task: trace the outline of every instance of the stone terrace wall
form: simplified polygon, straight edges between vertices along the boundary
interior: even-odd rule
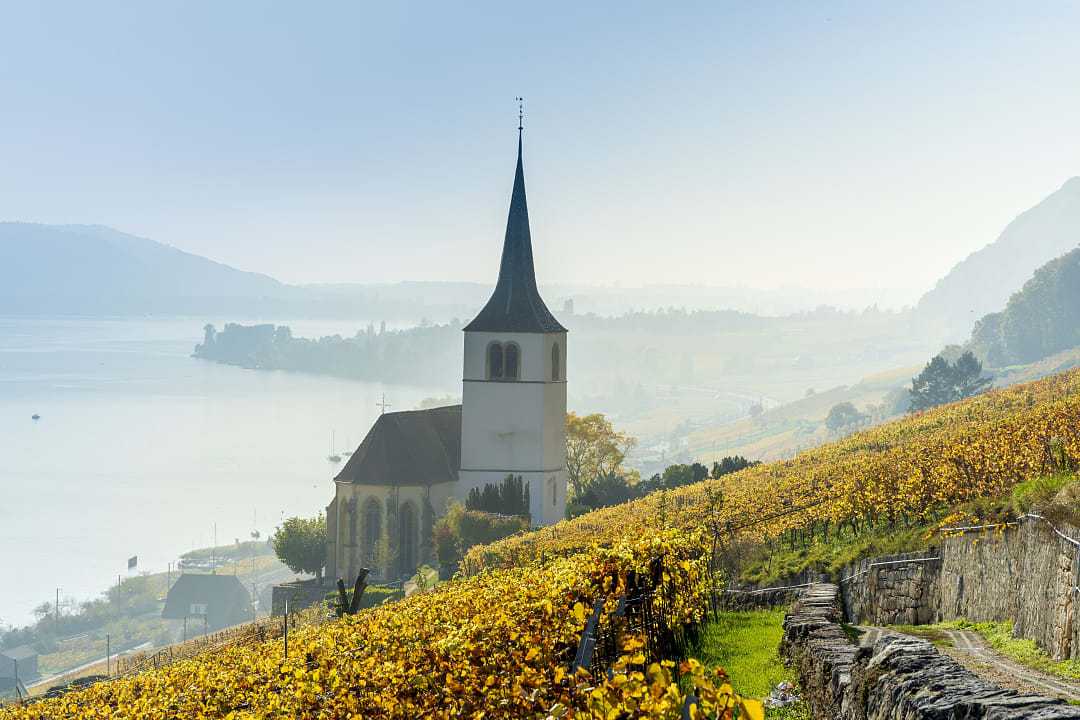
[[[879,625],[912,624],[926,624],[938,621],[941,591],[940,575],[941,561],[883,564],[904,560],[940,557],[939,549],[935,548],[931,550],[867,559],[846,568],[842,576],[851,580],[841,582],[841,592],[848,619],[856,623]]]
[[[1030,520],[1003,533],[995,532],[944,539],[939,617],[946,620],[961,618],[977,621],[1014,620],[1014,635],[1033,640],[1056,659],[1080,658],[1080,595],[1075,588],[1080,585],[1080,550],[1056,534],[1047,523],[1040,520]],[[1080,537],[1080,531],[1066,526],[1058,526],[1064,533],[1073,537]]]
[[[1055,720],[1080,719],[1080,707],[1072,707],[1060,701],[1034,696],[1026,696],[999,688],[977,677],[924,641],[906,636],[885,635],[871,647],[857,648],[849,639],[840,624],[839,591],[835,585],[819,584],[809,588],[785,619],[781,652],[797,669],[802,690],[816,720],[943,720],[952,718],[970,720]]]
[[[1056,659],[1080,659],[1080,571],[1080,549],[1057,535],[1045,521],[1030,519],[1004,532],[994,531],[944,538],[939,549],[868,559],[844,569],[841,585],[846,617],[853,623],[878,625],[922,624],[963,618],[974,621],[1014,621],[1014,636],[1032,640]],[[939,555],[942,561],[881,565],[893,561]],[[1080,531],[1063,525],[1059,529],[1067,535],[1080,538]]]

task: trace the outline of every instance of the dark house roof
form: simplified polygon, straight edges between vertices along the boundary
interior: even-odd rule
[[[372,485],[421,486],[456,481],[460,464],[461,430],[461,405],[456,405],[425,410],[387,413],[380,416],[340,473],[335,477],[335,481]]]
[[[521,133],[519,137],[517,163],[497,285],[490,299],[477,316],[465,327],[464,331],[542,333],[567,332],[543,303],[536,284],[523,173]]]
[[[179,577],[168,593],[162,617],[168,619],[182,619],[186,617],[193,617],[192,605],[206,605],[207,624],[215,629],[239,623],[251,618],[251,597],[237,577],[232,575],[201,574],[185,573]]]
[[[0,655],[11,660],[22,661],[37,657],[39,653],[31,647],[26,645],[22,645],[12,648],[0,650]]]

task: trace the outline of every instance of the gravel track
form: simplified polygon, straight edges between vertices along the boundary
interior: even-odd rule
[[[1074,681],[1050,674],[1025,666],[1002,655],[990,647],[978,632],[964,630],[941,630],[950,641],[953,647],[938,647],[974,673],[996,684],[1025,693],[1031,693],[1080,702],[1080,681]],[[862,634],[859,639],[862,646],[871,646],[884,634],[901,634],[885,628],[861,626]]]

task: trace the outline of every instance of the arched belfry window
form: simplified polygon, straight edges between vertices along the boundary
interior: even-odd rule
[[[500,343],[494,342],[488,346],[488,379],[495,380],[503,379],[504,365],[504,354],[503,347]]]
[[[551,357],[551,378],[554,383],[561,379],[561,368],[560,347],[557,343],[552,346]]]
[[[516,343],[508,343],[504,348],[504,378],[508,380],[517,380],[519,376],[520,350]]]

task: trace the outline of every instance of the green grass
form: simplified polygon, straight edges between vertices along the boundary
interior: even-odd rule
[[[758,584],[772,583],[787,579],[809,570],[826,573],[836,578],[843,568],[864,558],[924,550],[930,545],[925,537],[930,525],[890,528],[884,525],[856,534],[845,532],[838,538],[831,532],[827,541],[819,535],[805,547],[798,543],[794,550],[780,543],[767,553],[749,563],[742,572],[740,578],[744,582]]]
[[[703,627],[688,655],[697,658],[709,669],[720,667],[725,669],[736,692],[743,696],[764,699],[780,681],[795,682],[794,673],[783,665],[777,651],[781,640],[784,609],[722,613]],[[809,720],[809,709],[801,702],[787,708],[767,710],[767,717],[788,720]]]

